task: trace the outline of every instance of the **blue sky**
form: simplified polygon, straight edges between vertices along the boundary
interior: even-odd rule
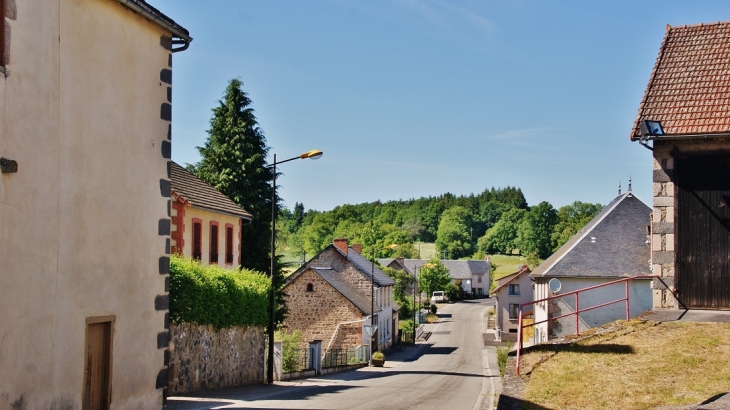
[[[619,182],[625,190],[631,174],[634,193],[651,206],[651,152],[628,137],[667,26],[727,21],[730,4],[720,1],[451,1],[385,0],[356,1],[262,0],[235,1],[147,0],[189,30],[194,40],[189,49],[173,56],[173,159],[182,165],[200,160],[196,147],[204,144],[212,110],[231,78],[241,78],[271,149],[282,160],[315,148],[325,152],[319,161],[296,161],[281,165],[280,195],[290,209],[298,201],[308,209],[324,211],[343,204],[416,198],[443,194],[468,195],[491,187],[520,186],[530,206],[546,200],[557,208],[577,200],[606,204],[616,195]]]

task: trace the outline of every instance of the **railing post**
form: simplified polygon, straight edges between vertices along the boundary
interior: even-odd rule
[[[626,320],[627,322],[630,318],[630,313],[629,294],[629,281],[628,278],[625,282],[625,289],[626,305],[625,303],[626,309]]]
[[[575,295],[575,333],[577,337],[579,334],[579,310],[580,312],[579,305],[579,292],[577,292],[573,295]]]
[[[523,308],[522,304],[519,305],[518,324],[518,344],[516,356],[516,374],[519,375],[520,365],[520,358],[521,352],[523,345],[523,340],[522,335],[523,331],[522,327],[523,323]]]

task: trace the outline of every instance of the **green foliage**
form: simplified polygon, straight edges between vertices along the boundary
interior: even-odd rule
[[[407,320],[403,320],[399,321],[399,329],[406,332],[412,333],[415,329],[415,323],[412,318]]]
[[[509,345],[505,346],[498,346],[496,350],[497,350],[497,360],[501,378],[504,378],[507,363],[510,351],[512,347],[510,343]]]
[[[453,302],[459,300],[461,295],[462,288],[453,283],[449,283],[445,288],[445,292],[447,296],[449,302]]]
[[[524,215],[518,229],[517,237],[515,243],[523,255],[534,254],[541,258],[547,258],[552,252],[551,241],[551,237],[554,227],[557,222],[557,211],[547,202],[544,201],[536,206],[530,208],[528,212]]]
[[[472,254],[472,247],[469,228],[472,223],[472,217],[465,207],[455,206],[443,212],[437,231],[436,247],[439,252],[446,251],[447,259],[458,259]]]
[[[246,270],[227,270],[214,265],[201,265],[199,262],[173,255],[170,261],[170,301],[169,305],[170,319],[175,323],[195,323],[203,325],[211,325],[218,329],[236,326],[264,326],[268,324],[270,279],[262,273]]]
[[[259,127],[252,107],[252,101],[242,89],[243,83],[238,79],[234,79],[229,82],[222,98],[213,110],[207,139],[202,147],[197,147],[202,158],[199,163],[187,167],[197,176],[207,182],[256,217],[242,232],[241,247],[244,251],[241,256],[241,265],[246,268],[266,272],[270,271],[271,201],[272,169],[267,168],[266,157],[269,150],[263,132]]]
[[[509,254],[514,250],[518,249],[517,242],[518,230],[526,211],[520,208],[512,208],[503,214],[501,218],[493,227],[489,229],[483,237],[479,238],[478,243],[479,249],[488,254],[495,253]]]
[[[293,332],[288,332],[281,330],[275,332],[275,340],[279,340],[282,341],[282,368],[284,372],[298,371],[302,353],[300,346],[302,338],[301,331],[297,330]]]
[[[603,206],[597,203],[593,204],[576,201],[572,204],[561,207],[557,212],[557,222],[551,235],[552,252],[556,251],[564,244],[586,224],[602,210]]]
[[[377,351],[372,354],[372,359],[377,360],[384,360],[385,358],[385,357],[384,353],[380,351]]]
[[[430,297],[434,291],[444,290],[451,282],[451,278],[448,270],[438,258],[436,257],[431,259],[429,263],[423,265],[420,269],[420,284],[421,290],[425,292]]]

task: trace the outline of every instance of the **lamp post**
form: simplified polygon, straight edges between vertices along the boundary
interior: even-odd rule
[[[416,316],[417,314],[415,298],[416,298],[417,286],[416,276],[418,267],[414,264],[413,287],[413,323],[412,336],[414,346],[416,341],[416,329],[417,321]]]
[[[273,159],[273,163],[266,167],[272,167],[273,173],[271,200],[271,214],[272,224],[271,228],[270,267],[271,280],[270,299],[270,311],[268,335],[268,340],[269,344],[267,362],[267,380],[269,384],[273,383],[274,375],[273,367],[274,363],[274,336],[275,324],[276,302],[276,287],[277,289],[275,270],[275,237],[276,239],[275,225],[277,204],[276,193],[276,175],[277,177],[276,165],[298,159],[318,159],[323,155],[322,151],[316,150],[311,150],[298,156],[277,162],[275,153]]]

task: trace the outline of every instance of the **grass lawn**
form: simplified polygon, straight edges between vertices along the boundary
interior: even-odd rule
[[[657,322],[634,320],[626,322],[621,321],[608,324],[615,328],[572,344],[562,345],[547,345],[543,348],[523,355],[521,371],[525,386],[522,398],[543,408],[568,409],[651,409],[659,407],[697,404],[730,389],[730,339],[726,336],[730,331],[730,323],[697,323]]]

